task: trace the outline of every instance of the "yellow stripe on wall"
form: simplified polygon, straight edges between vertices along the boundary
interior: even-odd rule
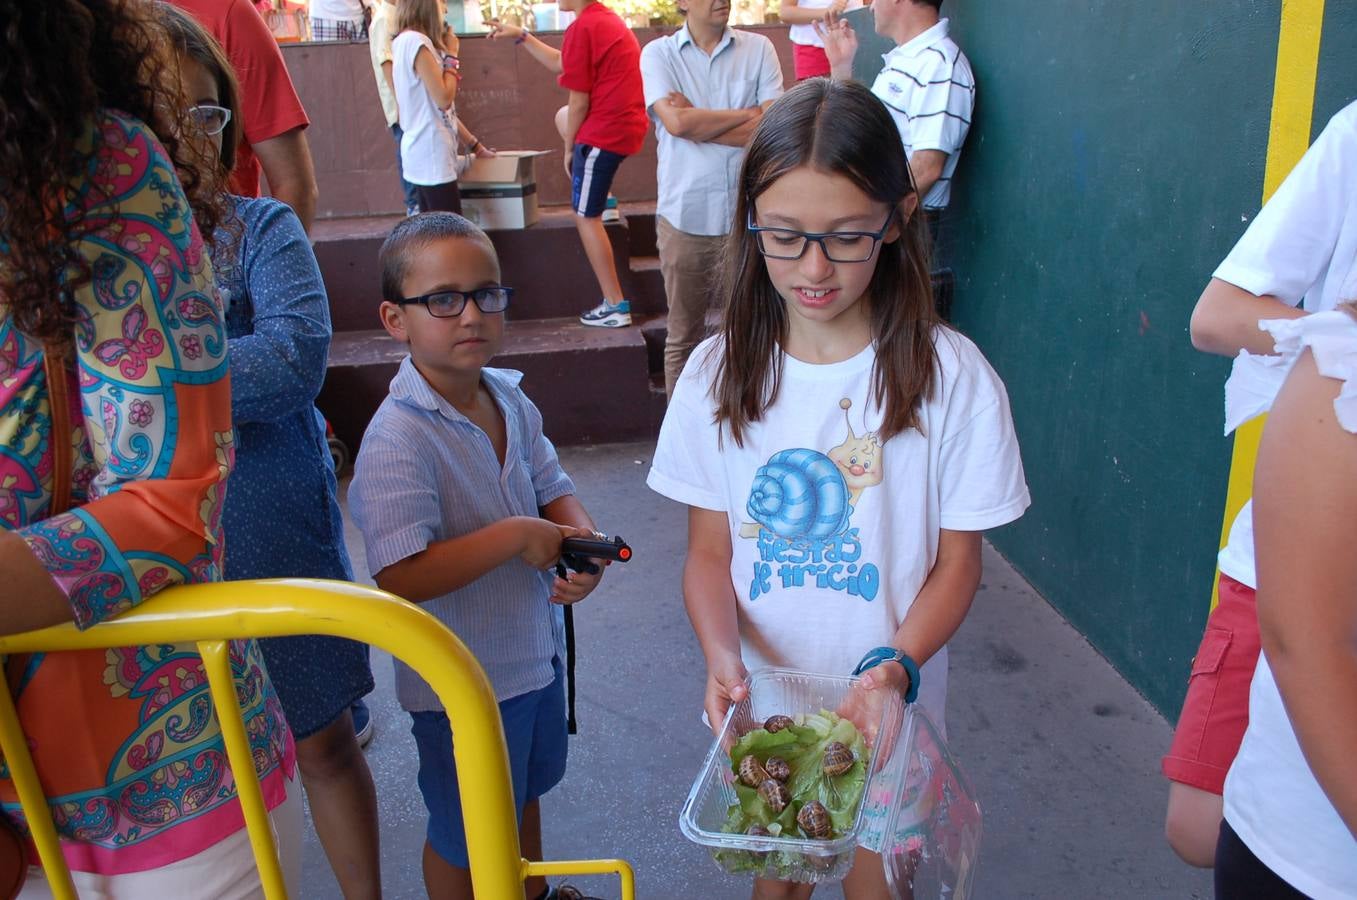
[[[1325,0],[1282,0],[1276,67],[1264,180],[1263,201],[1267,201],[1309,147]],[[1235,434],[1220,545],[1224,548],[1232,522],[1251,496],[1253,472],[1265,418],[1260,417],[1237,430]],[[1217,581],[1213,585],[1211,608],[1219,601]]]

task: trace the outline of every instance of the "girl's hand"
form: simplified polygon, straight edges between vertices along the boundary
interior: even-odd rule
[[[478,158],[492,158],[497,156],[497,152],[483,143],[480,143],[475,151],[475,156]]]
[[[851,65],[858,48],[858,41],[854,30],[848,22],[842,19],[831,9],[823,22],[812,23],[813,28],[824,44],[824,50],[832,69],[837,66]]]
[[[551,602],[563,605],[571,605],[584,599],[600,583],[604,567],[610,564],[610,560],[591,559],[600,569],[594,574],[583,572],[569,572],[566,578],[555,577],[552,588]]]
[[[854,723],[868,744],[873,747],[882,744],[876,755],[879,765],[883,765],[890,757],[899,734],[879,735],[882,713],[893,691],[897,691],[902,697],[909,687],[909,679],[904,667],[897,662],[886,662],[869,669],[852,688],[836,710],[839,715]]]
[[[741,701],[747,697],[748,689],[744,682],[748,672],[740,659],[736,658],[717,667],[709,667],[704,706],[708,721],[714,735],[718,734],[727,712],[732,705]]]
[[[511,39],[517,39],[523,36],[524,31],[521,27],[511,24],[503,23],[498,19],[493,19],[491,23],[491,29],[486,37],[493,40],[504,38]]]
[[[458,56],[460,47],[460,38],[449,26],[445,25],[442,37],[443,46],[448,53],[454,56]]]
[[[862,674],[860,684],[864,690],[869,691],[887,689],[895,689],[903,696],[908,690],[910,686],[910,679],[903,665],[895,661],[888,661],[873,667]]]
[[[834,17],[841,15],[846,10],[847,0],[833,0],[829,7],[829,14]]]

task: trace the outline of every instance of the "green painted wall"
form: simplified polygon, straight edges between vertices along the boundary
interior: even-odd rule
[[[948,3],[943,8],[977,75],[976,116],[953,184],[955,323],[978,342],[1008,384],[1034,503],[1022,521],[991,536],[999,549],[1161,712],[1175,718],[1209,603],[1231,445],[1221,434],[1223,384],[1229,362],[1194,352],[1186,334],[1189,313],[1202,287],[1260,205],[1281,3],[1216,0],[1212,3],[995,0]],[[1315,130],[1357,92],[1357,5],[1330,0],[1322,47]],[[869,39],[870,11],[853,17],[863,41],[858,75],[871,83],[882,48]]]

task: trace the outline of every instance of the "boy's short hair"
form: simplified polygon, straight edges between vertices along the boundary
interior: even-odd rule
[[[407,218],[397,225],[386,238],[379,252],[382,298],[393,303],[402,299],[403,282],[408,273],[413,254],[437,240],[458,238],[480,240],[495,255],[494,246],[485,232],[465,217],[451,212],[433,211]]]

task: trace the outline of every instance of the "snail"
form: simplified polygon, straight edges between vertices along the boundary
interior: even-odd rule
[[[825,775],[831,777],[841,775],[848,771],[853,765],[856,759],[851,749],[839,741],[834,741],[827,744],[825,748],[822,763],[822,770]]]
[[[584,896],[580,893],[578,889],[568,885],[562,885],[557,887],[554,895],[559,900],[584,900]]]
[[[749,836],[760,837],[771,837],[772,835],[768,828],[759,823],[755,822],[747,827],[745,834]],[[760,860],[765,858],[769,851],[765,850],[750,850],[754,857]]]
[[[790,767],[786,760],[776,756],[772,756],[765,761],[763,766],[768,776],[780,782],[785,783],[789,780],[791,774]]]
[[[769,779],[770,775],[756,757],[751,754],[743,757],[740,761],[738,767],[738,774],[740,781],[749,787],[758,788],[764,781]]]
[[[797,818],[798,825],[806,836],[815,839],[829,839],[832,834],[832,824],[829,813],[825,806],[818,801],[812,800],[804,805],[798,813]]]
[[[774,813],[781,813],[786,807],[790,801],[790,795],[786,787],[778,781],[768,778],[758,786],[758,794]]]
[[[818,451],[801,448],[784,450],[773,455],[765,465],[759,468],[754,478],[746,508],[753,520],[777,536],[791,540],[800,538],[822,540],[838,535],[847,528],[852,508],[847,484],[838,466],[828,456]]]
[[[766,720],[763,727],[770,734],[779,732],[795,724],[794,720],[785,715],[773,715]]]

